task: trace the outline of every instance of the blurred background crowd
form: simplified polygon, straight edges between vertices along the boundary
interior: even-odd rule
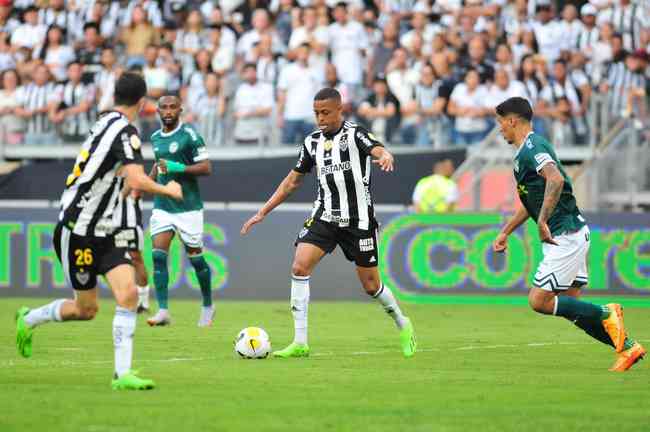
[[[265,145],[296,145],[313,129],[312,96],[324,85],[340,90],[347,116],[365,126],[383,140],[392,144],[433,148],[475,145],[494,127],[493,107],[510,96],[528,97],[535,109],[534,127],[558,145],[586,145],[595,126],[591,112],[596,97],[613,120],[628,116],[640,130],[649,125],[647,92],[650,84],[650,0],[613,0],[350,0],[347,4],[329,0],[114,1],[96,0],[0,0],[0,139],[7,145],[47,145],[84,140],[98,113],[112,108],[114,80],[125,70],[142,72],[148,86],[149,101],[138,126],[145,141],[158,126],[155,103],[159,96],[169,93],[180,95],[184,104],[183,120],[196,126],[211,147]]]

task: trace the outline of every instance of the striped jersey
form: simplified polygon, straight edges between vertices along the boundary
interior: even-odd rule
[[[93,123],[95,116],[95,111],[93,105],[95,97],[95,88],[93,84],[85,84],[81,82],[75,83],[69,80],[67,83],[60,85],[58,93],[60,102],[59,109],[63,109],[75,107],[79,105],[83,102],[89,103],[91,107],[88,111],[72,115],[66,117],[61,127],[61,132],[68,136],[75,137],[87,135]]]
[[[337,133],[331,134],[315,131],[306,138],[301,149],[298,161],[294,171],[305,174],[316,168],[318,192],[311,217],[343,227],[350,227],[365,230],[374,229],[376,225],[373,204],[370,191],[371,159],[370,151],[377,146],[382,146],[375,136],[356,124],[345,121]]]
[[[66,181],[66,187],[61,198],[61,211],[58,220],[78,236],[105,237],[113,233],[116,228],[113,217],[124,181],[117,173],[123,165],[134,163],[143,164],[140,148],[141,143],[136,129],[123,114],[114,111],[103,114],[90,131],[89,135],[83,144],[72,171]]]
[[[48,106],[51,102],[55,100],[57,94],[55,83],[49,82],[41,86],[32,82],[19,88],[17,94],[17,99],[22,107],[30,111],[42,110]],[[48,117],[47,112],[40,112],[32,115],[28,118],[26,132],[36,134],[42,134],[54,131],[54,126]]]

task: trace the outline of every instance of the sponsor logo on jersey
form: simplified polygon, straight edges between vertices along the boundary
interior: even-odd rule
[[[360,239],[359,242],[359,250],[362,252],[366,252],[373,251],[374,249],[374,239],[372,238],[369,238],[365,239]]]
[[[321,167],[320,170],[320,176],[322,176],[339,172],[351,170],[351,165],[350,161],[347,161],[339,163]]]
[[[365,146],[369,148],[373,146],[373,141],[372,143],[371,138],[376,140],[372,134],[368,134],[368,135],[361,133],[363,132],[358,132],[357,131],[356,136]]]
[[[342,135],[339,142],[339,147],[341,152],[343,152],[347,151],[348,148],[347,133],[346,133]]]
[[[173,154],[174,153],[178,150],[179,144],[175,141],[171,143],[169,147],[169,152]]]
[[[321,220],[322,220],[333,223],[338,224],[341,226],[349,226],[350,220],[349,218],[333,215],[327,212],[326,212],[321,216]]]

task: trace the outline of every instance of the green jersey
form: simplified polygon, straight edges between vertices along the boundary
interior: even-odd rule
[[[151,138],[156,162],[163,159],[189,165],[197,163],[208,158],[207,150],[203,138],[189,125],[180,123],[173,131],[165,134],[161,129],[153,133]],[[173,180],[177,181],[181,185],[183,192],[183,200],[179,201],[159,195],[154,196],[154,208],[171,213],[180,213],[199,210],[203,209],[203,203],[200,195],[197,177],[181,173],[172,173],[162,174],[158,173],[157,182],[164,185]]]
[[[531,132],[527,136],[514,157],[514,174],[517,184],[517,191],[521,201],[530,216],[537,222],[544,199],[546,180],[539,174],[543,167],[549,163],[554,163],[564,178],[564,185],[559,200],[548,221],[549,228],[553,236],[568,232],[574,232],[585,226],[585,221],[578,208],[573,193],[571,180],[567,176],[550,143],[539,134]]]

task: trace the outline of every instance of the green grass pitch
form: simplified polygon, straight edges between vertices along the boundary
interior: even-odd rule
[[[641,361],[629,373],[617,374],[606,371],[615,358],[611,350],[593,341],[566,320],[536,315],[525,307],[500,305],[402,305],[416,327],[420,351],[413,359],[402,359],[398,346],[398,334],[391,321],[375,303],[313,303],[310,307],[310,343],[313,355],[308,359],[241,360],[234,354],[232,341],[240,329],[253,324],[268,330],[275,348],[281,348],[292,340],[293,326],[287,303],[239,302],[217,302],[217,321],[212,329],[197,329],[198,302],[170,301],[175,324],[167,328],[147,328],[144,315],[139,318],[135,342],[135,366],[143,377],[155,379],[159,388],[149,392],[116,392],[111,390],[112,356],[111,327],[113,302],[103,300],[97,320],[86,323],[49,324],[35,330],[34,357],[25,361],[15,351],[13,315],[18,305],[40,306],[46,299],[4,299],[0,300],[0,431],[200,431],[507,431],[650,431],[650,360]],[[647,308],[626,307],[626,325],[633,335],[650,346],[650,315]]]

